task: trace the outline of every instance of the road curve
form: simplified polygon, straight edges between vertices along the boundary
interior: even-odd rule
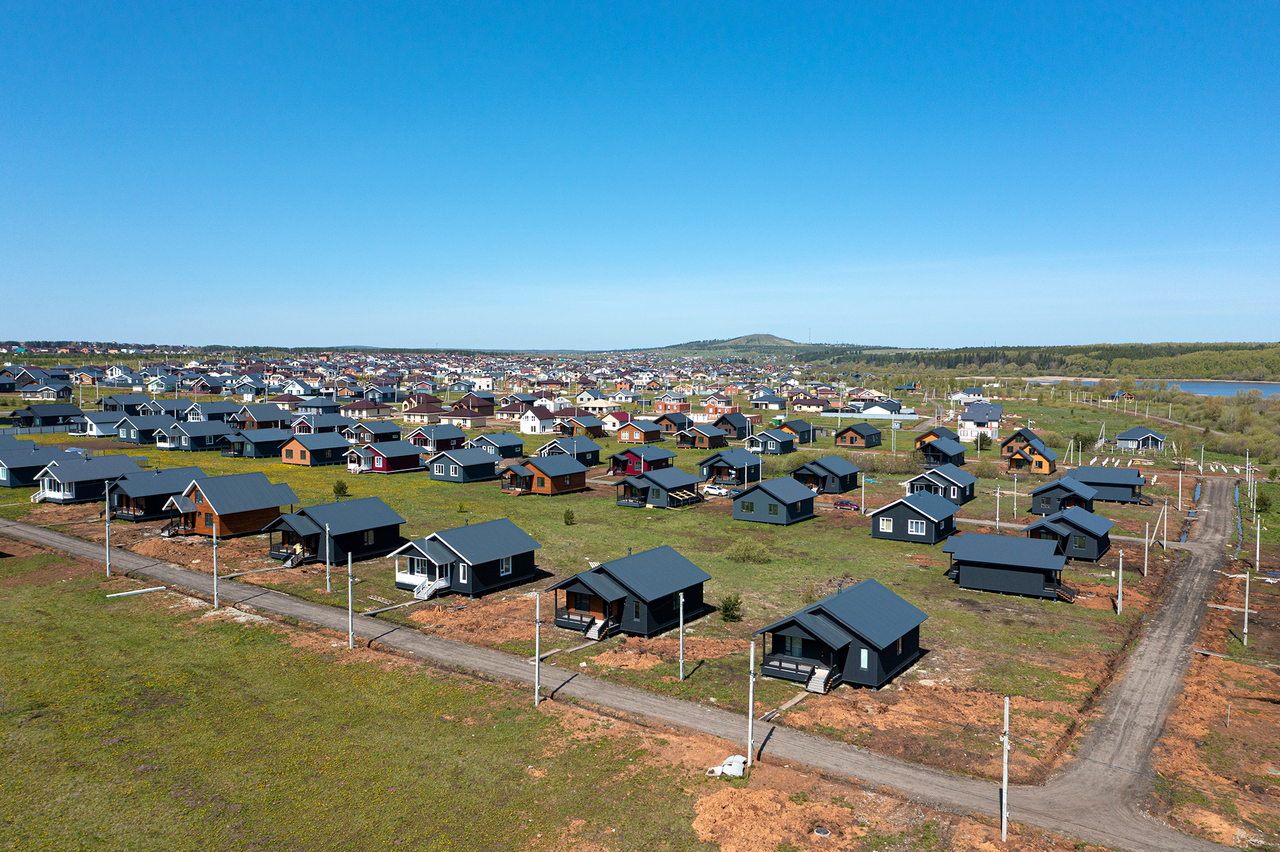
[[[1083,741],[1079,756],[1045,786],[1010,789],[1011,819],[1100,845],[1143,852],[1198,852],[1228,848],[1176,832],[1138,811],[1137,802],[1149,789],[1150,756],[1181,682],[1217,565],[1221,562],[1230,525],[1230,482],[1223,481],[1206,488],[1200,514],[1208,522],[1190,545],[1163,606],[1137,644],[1124,673],[1112,687],[1104,705],[1105,713]],[[799,762],[873,785],[894,788],[909,800],[950,812],[998,816],[998,786],[885,757],[855,746],[756,722],[756,738],[763,757]],[[544,696],[582,701],[737,742],[745,741],[746,723],[742,716],[543,665],[542,684]],[[443,638],[358,615],[353,619],[356,636],[439,664],[531,685],[534,670],[528,659]],[[233,581],[219,581],[220,599],[343,632],[347,627],[346,614],[339,609]],[[212,596],[212,576],[113,548],[111,559],[115,570]],[[104,548],[58,532],[0,519],[0,533],[101,562]]]

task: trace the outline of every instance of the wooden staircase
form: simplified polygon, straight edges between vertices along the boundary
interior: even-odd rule
[[[417,600],[426,600],[432,597],[433,595],[449,586],[449,581],[445,579],[438,579],[434,580],[425,580],[416,587],[414,591],[414,598]]]
[[[828,667],[819,665],[814,667],[813,671],[806,684],[806,691],[811,693],[826,694],[830,689],[830,685],[832,678],[832,670]]]
[[[603,638],[607,625],[606,621],[598,618],[593,620],[584,632],[586,638],[594,641],[598,641]]]

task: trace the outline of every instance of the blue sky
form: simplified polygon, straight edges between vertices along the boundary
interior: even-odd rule
[[[0,13],[0,222],[1,338],[410,347],[624,348],[766,331],[799,340],[917,346],[1191,340],[1275,340],[1280,311],[1280,6],[1272,4],[529,4],[215,4],[2,3]]]

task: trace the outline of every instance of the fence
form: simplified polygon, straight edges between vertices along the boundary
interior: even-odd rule
[[[71,432],[71,424],[58,424],[60,425],[29,427],[6,427],[0,428],[0,436],[5,434],[12,435],[43,434],[65,432]]]

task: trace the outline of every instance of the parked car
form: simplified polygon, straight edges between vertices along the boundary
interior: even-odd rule
[[[858,511],[860,508],[858,504],[848,500],[836,500],[833,505],[835,509],[841,510]]]
[[[722,486],[714,485],[706,485],[703,490],[704,495],[724,497],[729,496],[730,490]]]

